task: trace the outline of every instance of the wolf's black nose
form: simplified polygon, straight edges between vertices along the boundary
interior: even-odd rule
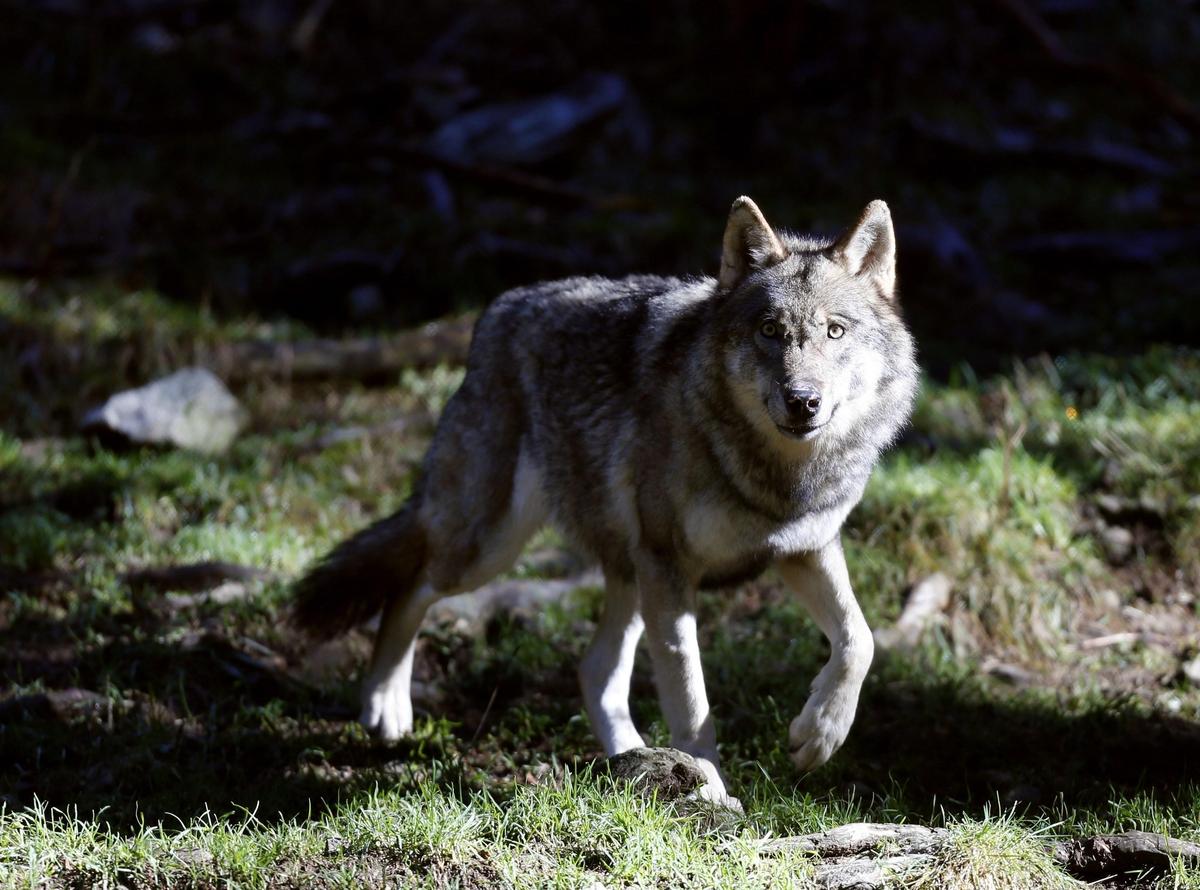
[[[784,390],[784,397],[789,415],[797,419],[810,420],[818,414],[821,406],[821,394],[812,388],[795,388]]]

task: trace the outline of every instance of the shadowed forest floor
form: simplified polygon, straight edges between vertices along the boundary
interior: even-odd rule
[[[643,4],[574,0],[479,4],[229,0],[13,0],[0,4],[0,828],[0,885],[33,886],[777,886],[813,884],[811,856],[764,852],[763,840],[865,819],[949,826],[955,842],[908,885],[1016,888],[1070,885],[1044,851],[1045,839],[1138,828],[1200,841],[1200,313],[1200,172],[1196,11],[1172,0],[995,0],[979,4],[702,2],[648,16]],[[724,217],[734,196],[751,194],[777,226],[834,234],[873,197],[887,199],[897,224],[901,299],[929,374],[912,429],[879,468],[845,532],[852,578],[873,627],[894,622],[912,585],[940,571],[952,580],[952,601],[915,648],[878,657],[846,747],[821,771],[798,777],[784,751],[785,730],[827,654],[822,638],[774,577],[701,600],[704,662],[733,791],[747,804],[744,819],[692,816],[614,787],[601,772],[573,676],[601,598],[587,585],[546,607],[430,621],[417,653],[418,734],[396,746],[372,742],[352,723],[369,630],[314,649],[282,623],[289,583],[334,542],[402,504],[437,415],[462,376],[454,360],[307,381],[241,364],[228,345],[390,340],[397,328],[450,316],[448,342],[503,288],[571,274],[714,273]],[[78,435],[80,416],[112,393],[196,362],[224,373],[250,415],[247,430],[221,458],[150,449],[113,453]],[[575,576],[586,567],[551,533],[533,541],[512,576],[536,581]],[[162,584],[137,571],[210,560],[254,568],[230,585],[208,576]],[[638,664],[634,715],[652,742],[667,741],[646,665]],[[1200,888],[1200,871],[1181,865],[1157,887]]]

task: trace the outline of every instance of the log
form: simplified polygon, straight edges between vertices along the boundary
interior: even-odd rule
[[[207,592],[229,582],[247,582],[267,578],[271,574],[262,569],[219,561],[206,561],[197,563],[149,567],[127,571],[121,579],[132,588],[139,591],[174,591]]]
[[[952,581],[944,573],[939,572],[923,579],[914,586],[895,625],[877,630],[874,635],[876,644],[881,650],[912,648],[918,643],[923,632],[943,613],[950,603]]]
[[[892,852],[908,854],[930,854],[944,846],[949,835],[948,829],[904,824],[870,823],[851,823],[827,831],[795,836],[766,839],[757,843],[758,852],[769,855],[785,852],[810,852],[823,858],[841,858],[858,856],[885,848]]]
[[[318,339],[289,342],[250,340],[215,345],[202,361],[227,381],[236,382],[267,378],[307,381],[338,379],[376,379],[395,375],[407,368],[426,368],[441,364],[461,365],[466,362],[474,321],[470,316],[428,324],[418,329],[403,331],[391,336],[348,340]]]
[[[1096,836],[1060,842],[1054,852],[1056,861],[1071,875],[1084,880],[1093,881],[1132,873],[1152,877],[1169,874],[1177,861],[1192,867],[1200,866],[1200,844],[1183,841],[1158,834],[1139,831],[1129,831],[1121,834]]]
[[[896,881],[913,872],[926,868],[931,864],[933,857],[928,854],[902,854],[872,859],[850,859],[818,865],[814,876],[816,885],[824,890],[882,890],[898,886]]]
[[[772,838],[756,842],[757,851],[768,856],[797,852],[810,854],[823,860],[818,866],[816,878],[818,886],[840,890],[867,890],[892,885],[896,877],[914,869],[933,865],[937,854],[951,837],[949,829],[900,824],[852,823],[826,831],[789,837]],[[1096,881],[1134,874],[1147,877],[1167,876],[1178,863],[1194,868],[1200,865],[1200,844],[1140,831],[1131,831],[1120,834],[1102,835],[1051,842],[1049,848],[1059,866],[1072,876],[1087,881]]]

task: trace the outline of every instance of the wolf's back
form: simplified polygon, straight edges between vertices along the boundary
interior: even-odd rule
[[[419,497],[415,494],[398,512],[373,524],[339,545],[295,586],[292,622],[313,638],[327,639],[364,622],[394,597],[410,595],[424,566],[426,557],[426,535],[418,520]]]

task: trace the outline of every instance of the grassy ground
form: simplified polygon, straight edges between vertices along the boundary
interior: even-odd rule
[[[1068,885],[1041,849],[1045,837],[1140,828],[1200,841],[1200,690],[1181,671],[1200,641],[1200,353],[1156,348],[1124,359],[1072,355],[1030,362],[983,381],[964,368],[948,382],[927,383],[912,431],[880,468],[845,533],[852,577],[872,624],[894,621],[908,586],[936,570],[954,578],[954,604],[917,650],[879,658],[865,689],[857,723],[844,750],[825,768],[801,778],[786,758],[785,732],[826,652],[824,641],[774,577],[702,600],[705,664],[733,790],[746,804],[746,817],[730,821],[683,814],[610,785],[572,678],[600,597],[589,589],[538,613],[499,617],[476,635],[451,622],[429,627],[417,654],[418,734],[394,746],[369,741],[354,723],[356,674],[370,645],[365,631],[313,650],[281,624],[289,581],[332,543],[403,501],[435,414],[461,377],[452,369],[405,375],[386,386],[254,384],[239,393],[251,415],[250,428],[223,458],[155,451],[97,452],[73,433],[80,412],[116,387],[144,381],[230,336],[304,336],[304,331],[249,320],[222,324],[147,294],[105,290],[29,293],[9,284],[0,296],[0,648],[0,882],[17,886],[297,886],[803,886],[815,863],[802,854],[765,854],[758,841],[864,819],[949,825],[956,838],[916,886],[1029,887]],[[132,568],[221,559],[268,570],[241,601],[189,605],[124,579]],[[644,663],[634,681],[638,722],[657,744],[667,741]],[[515,571],[528,575],[553,573],[555,536],[542,535]],[[1160,887],[1200,887],[1200,874],[1181,868]],[[354,425],[368,434],[330,445],[325,434]],[[369,432],[400,415],[417,419],[403,432]]]

